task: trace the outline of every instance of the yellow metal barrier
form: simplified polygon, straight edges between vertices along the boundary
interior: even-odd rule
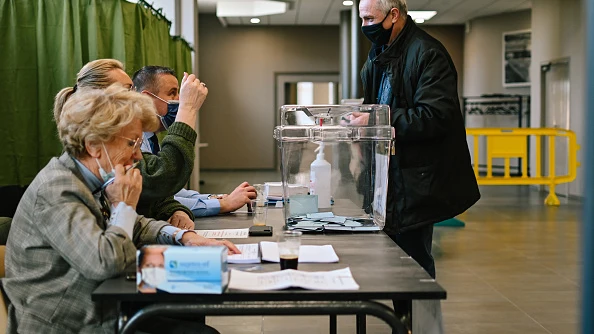
[[[580,164],[577,160],[577,152],[580,148],[576,141],[576,136],[573,131],[550,128],[475,128],[466,130],[468,136],[473,136],[474,143],[473,162],[475,175],[479,185],[549,185],[549,193],[545,201],[545,205],[561,205],[555,193],[556,185],[573,181],[576,177],[577,168]],[[556,153],[555,141],[556,137],[567,137],[567,146],[568,175],[556,175],[555,163]],[[527,164],[528,158],[528,141],[530,137],[534,138],[536,149],[536,165],[534,171],[534,175],[528,176]],[[479,139],[482,135],[486,141],[486,155],[487,171],[486,176],[479,176]],[[521,176],[514,177],[510,175],[510,158],[521,158],[523,162]],[[547,138],[549,176],[542,175],[542,147]],[[503,158],[505,162],[503,176],[493,176],[493,158]]]

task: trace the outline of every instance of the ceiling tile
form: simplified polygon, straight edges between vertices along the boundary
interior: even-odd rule
[[[492,15],[510,11],[515,11],[531,8],[532,0],[408,0],[408,10],[437,10],[437,15],[425,24],[462,24],[469,20],[481,16]],[[283,14],[260,17],[262,25],[338,25],[340,21],[340,11],[345,9],[341,0],[289,0],[292,9]],[[222,0],[198,0],[200,13],[215,13],[216,2]],[[251,25],[248,17],[243,19],[231,18],[226,19],[229,25]]]
[[[332,2],[331,0],[325,0],[321,1],[315,0],[301,0],[300,7],[298,13],[297,24],[314,25],[321,25],[328,9]]]

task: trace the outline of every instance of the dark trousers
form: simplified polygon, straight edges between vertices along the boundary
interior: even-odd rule
[[[401,248],[424,268],[432,278],[435,278],[435,266],[433,256],[431,255],[433,231],[433,225],[428,225],[423,227],[399,234],[389,234],[389,237]]]
[[[389,237],[401,248],[427,271],[432,278],[436,278],[434,258],[431,254],[433,230],[433,225],[429,225],[399,234],[389,234]],[[408,317],[409,322],[411,318],[412,306],[411,301],[393,300],[394,307],[396,315]]]

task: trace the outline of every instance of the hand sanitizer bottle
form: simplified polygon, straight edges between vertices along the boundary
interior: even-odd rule
[[[331,208],[331,164],[324,159],[324,143],[322,142],[316,151],[319,150],[316,159],[310,164],[310,194],[314,195],[318,195],[318,208]]]

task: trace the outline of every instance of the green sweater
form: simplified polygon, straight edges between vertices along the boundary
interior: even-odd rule
[[[188,182],[192,171],[195,154],[195,142],[198,134],[189,126],[180,122],[175,122],[168,128],[168,132],[162,141],[159,155],[143,153],[143,160],[139,165],[143,180],[143,188],[137,208],[137,213],[142,215],[160,220],[168,220],[175,211],[184,211],[194,220],[191,210],[173,199],[173,195],[183,188]]]

